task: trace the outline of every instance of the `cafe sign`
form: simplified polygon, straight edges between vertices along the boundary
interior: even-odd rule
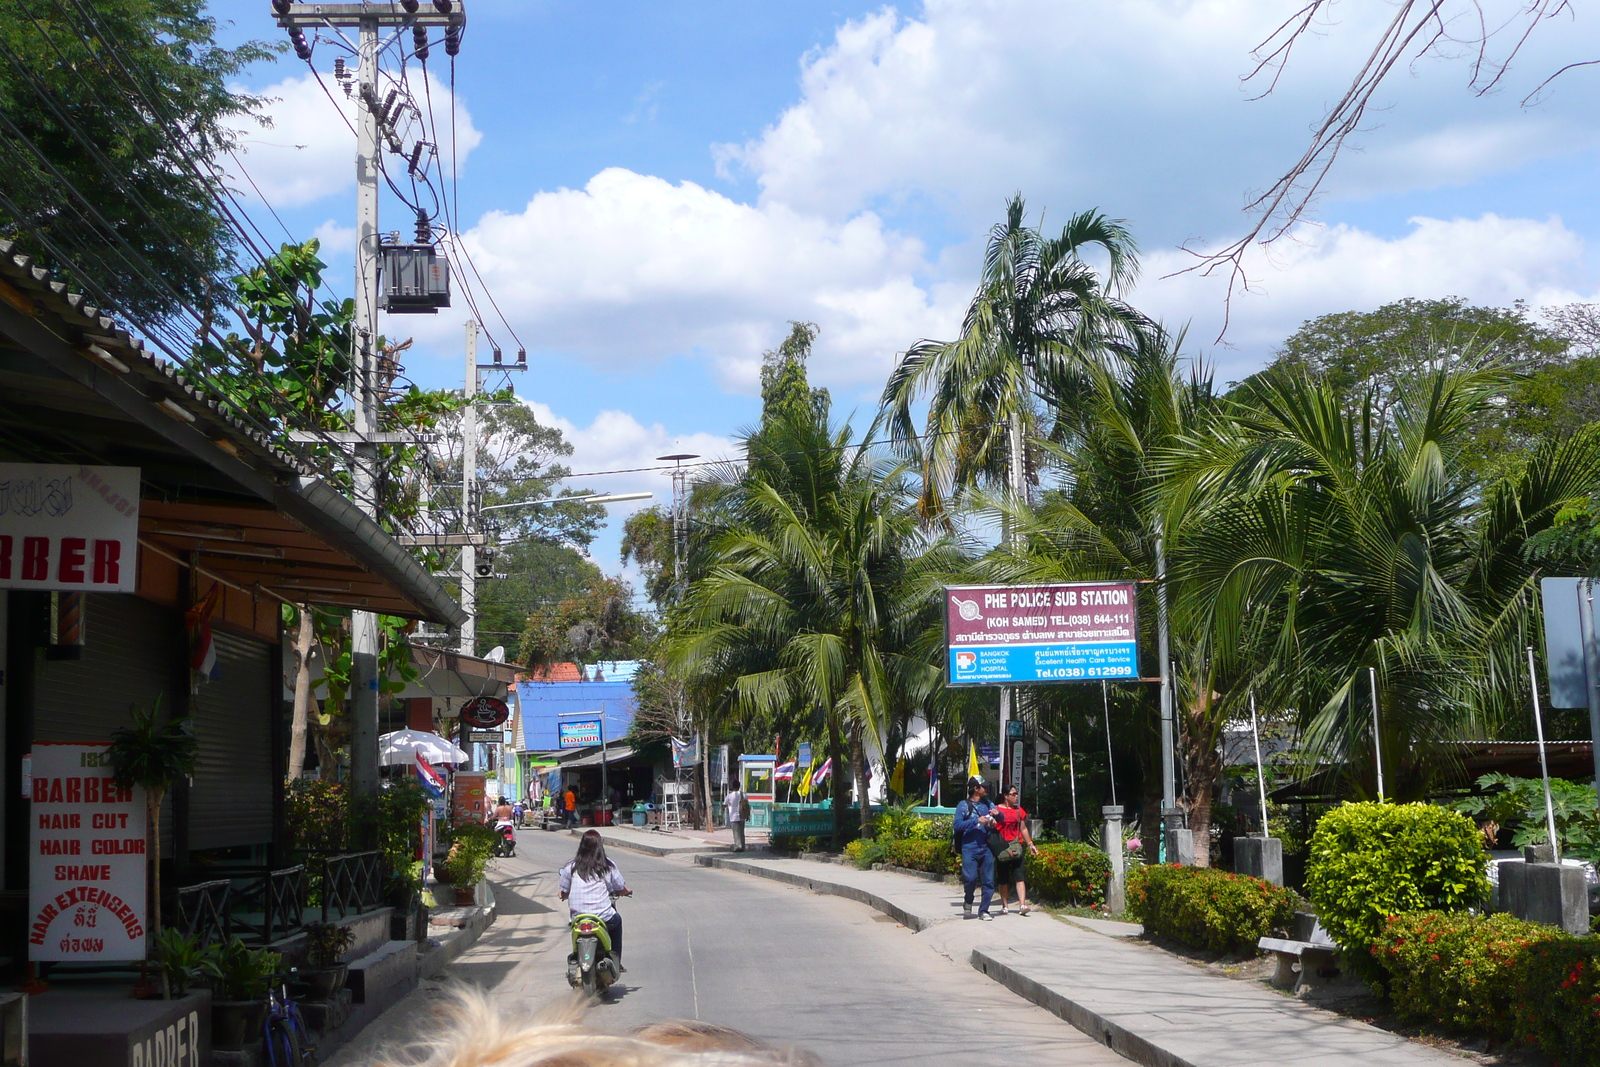
[[[0,588],[63,591],[135,592],[136,577],[140,468],[50,464],[0,463]]]
[[[105,743],[35,743],[32,754],[29,893],[29,959],[35,961],[125,961],[145,958],[145,937],[147,854],[145,793],[141,788],[120,789],[113,780]]]

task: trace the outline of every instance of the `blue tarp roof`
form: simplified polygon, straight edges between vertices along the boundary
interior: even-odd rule
[[[607,681],[603,682],[519,682],[516,687],[520,710],[521,748],[525,751],[553,751],[559,748],[558,724],[563,721],[577,721],[584,715],[591,714],[605,720],[605,737],[608,742],[622,738],[632,722],[637,701],[630,681]]]

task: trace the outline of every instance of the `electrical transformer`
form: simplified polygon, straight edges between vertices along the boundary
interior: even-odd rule
[[[392,314],[436,314],[438,309],[450,307],[449,266],[447,260],[437,255],[433,245],[414,245],[383,244],[380,249],[382,308]]]

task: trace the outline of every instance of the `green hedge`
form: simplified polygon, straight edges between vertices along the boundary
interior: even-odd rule
[[[1110,862],[1105,853],[1089,845],[1081,843],[1040,844],[1038,854],[1027,858],[1024,874],[1030,898],[1056,904],[1094,907],[1104,904],[1106,886],[1110,875]]]
[[[1369,954],[1383,971],[1389,995],[1396,1010],[1405,1018],[1430,1021],[1503,1039],[1513,1035],[1523,988],[1536,987],[1519,980],[1514,969],[1528,948],[1563,936],[1553,927],[1512,918],[1506,914],[1484,915],[1431,911],[1405,914],[1390,918]]]
[[[1370,966],[1360,966],[1362,960],[1371,960],[1368,949],[1380,940],[1389,917],[1416,911],[1466,911],[1487,901],[1489,886],[1484,874],[1487,859],[1478,829],[1467,817],[1434,805],[1421,803],[1405,804],[1347,803],[1329,812],[1318,821],[1310,846],[1304,887],[1322,925],[1343,948],[1356,970],[1370,974]]]
[[[1129,913],[1144,925],[1146,933],[1210,952],[1254,955],[1259,938],[1287,930],[1299,901],[1294,892],[1256,878],[1215,869],[1173,865],[1151,865],[1129,871],[1125,896]]]
[[[1524,948],[1513,970],[1513,981],[1519,995],[1513,1005],[1517,1036],[1525,1043],[1538,1045],[1560,1064],[1600,1064],[1600,937],[1557,936]]]
[[[912,838],[887,842],[884,862],[901,867],[944,875],[959,870],[959,862],[955,856],[948,840],[925,840]]]

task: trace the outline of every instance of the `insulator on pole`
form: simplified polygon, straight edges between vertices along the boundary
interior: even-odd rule
[[[414,174],[418,173],[418,166],[422,152],[425,146],[425,142],[419,141],[415,145],[408,160],[408,171]]]
[[[309,61],[312,55],[312,49],[301,30],[297,27],[291,27],[288,32],[293,47],[297,57],[303,61]]]
[[[454,6],[452,0],[433,0],[433,4],[436,10],[442,14],[450,14]]]
[[[425,211],[418,209],[416,213],[416,243],[421,244],[430,244],[431,232],[431,223]]]
[[[280,15],[287,15],[292,5],[292,0],[272,0],[272,5],[275,11]]]
[[[343,82],[348,76],[346,65],[345,61],[343,57],[336,57],[334,61],[333,70],[333,75],[336,80]]]
[[[493,364],[497,367],[502,366],[502,350],[498,347],[493,348]]]
[[[517,357],[517,364],[519,367],[526,368],[527,360],[525,348],[519,347]]]
[[[380,125],[387,125],[392,117],[391,113],[396,100],[398,96],[398,89],[391,89],[387,95],[383,105],[382,109],[379,113],[379,121]]]
[[[413,29],[413,48],[415,56],[420,60],[425,62],[429,56],[429,42],[426,28],[417,24]]]
[[[445,48],[448,55],[453,56],[457,55],[460,51],[463,20],[459,15],[454,15],[447,26],[445,34]]]
[[[400,0],[403,11],[408,14],[415,14],[419,8],[419,0]]]

